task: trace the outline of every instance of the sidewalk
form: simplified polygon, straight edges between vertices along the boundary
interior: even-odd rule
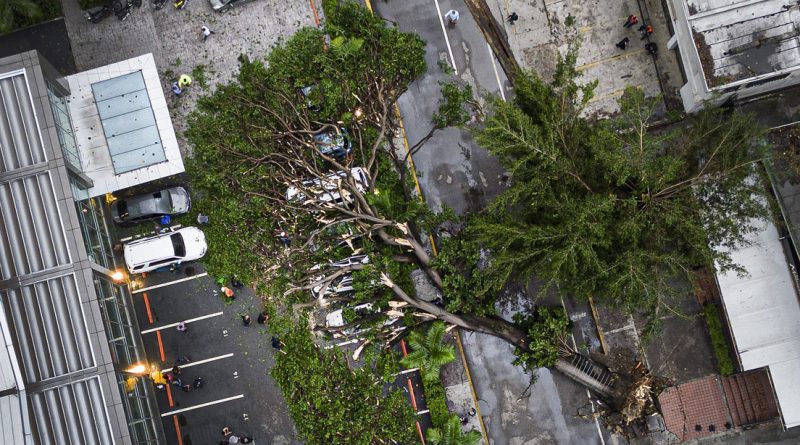
[[[553,0],[531,2],[520,0],[505,0],[489,4],[494,15],[504,26],[511,47],[520,66],[537,73],[548,80],[554,72],[558,54],[566,51],[570,41],[577,38],[580,44],[577,65],[583,75],[581,82],[599,81],[594,97],[587,106],[587,114],[608,115],[618,111],[617,100],[628,86],[640,87],[649,97],[664,93],[666,102],[670,108],[681,107],[677,89],[682,85],[682,79],[674,52],[667,50],[668,30],[665,16],[658,0],[626,0],[622,2],[599,0],[589,9],[584,3]],[[653,24],[654,31],[649,39],[640,40],[641,35],[638,29],[645,22]],[[649,41],[657,43],[658,55],[654,60],[643,47]],[[630,14],[638,16],[640,22],[627,30],[622,25]],[[629,49],[621,50],[614,45],[625,37],[629,39]],[[504,20],[512,12],[516,12],[520,18],[513,26]]]

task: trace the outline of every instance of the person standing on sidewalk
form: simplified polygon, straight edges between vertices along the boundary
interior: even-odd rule
[[[458,11],[454,9],[450,9],[444,16],[444,18],[447,22],[450,28],[454,28],[457,23],[458,23],[460,16]]]
[[[629,28],[638,23],[638,17],[635,15],[629,15],[626,21],[623,26],[626,28]]]
[[[648,24],[643,24],[639,29],[640,33],[641,32],[642,36],[640,40],[644,40],[644,39],[649,37],[653,32],[653,28],[652,25]]]
[[[624,38],[615,45],[622,50],[625,50],[627,47],[629,43],[629,39],[630,38],[626,37]]]
[[[203,25],[201,29],[202,33],[203,42],[205,42],[210,35],[215,33],[211,30],[207,26]]]
[[[519,18],[519,17],[516,12],[512,12],[507,18],[507,22],[511,25],[515,25],[514,24]]]
[[[249,314],[246,314],[241,316],[243,324],[246,327],[250,326],[252,320]]]

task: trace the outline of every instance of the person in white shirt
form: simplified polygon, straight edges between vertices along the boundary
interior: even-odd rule
[[[201,29],[203,37],[203,41],[205,42],[208,37],[212,34],[214,34],[214,31],[210,30],[211,29],[204,25]]]
[[[449,27],[454,27],[457,23],[459,19],[459,12],[453,9],[451,9],[444,15],[444,19],[448,22]]]

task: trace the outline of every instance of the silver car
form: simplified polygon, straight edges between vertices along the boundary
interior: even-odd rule
[[[191,205],[189,194],[183,187],[174,187],[147,194],[138,195],[128,198],[119,198],[111,204],[112,219],[119,224],[133,223],[145,220],[159,218],[165,215],[178,215],[187,213]]]
[[[208,0],[213,10],[220,13],[227,12],[230,8],[239,4],[246,2],[250,0]]]

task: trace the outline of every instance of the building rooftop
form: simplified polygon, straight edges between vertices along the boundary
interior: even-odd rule
[[[88,192],[89,197],[97,196],[184,172],[184,165],[152,53],[141,56],[66,77],[71,94],[68,103],[83,173],[93,181],[94,185]],[[146,138],[150,144],[140,144]]]
[[[800,8],[795,1],[783,0],[684,0],[689,23],[700,58],[707,84],[711,88],[742,80],[753,79],[761,75],[787,70],[800,65],[800,37],[798,33],[800,26]]]

